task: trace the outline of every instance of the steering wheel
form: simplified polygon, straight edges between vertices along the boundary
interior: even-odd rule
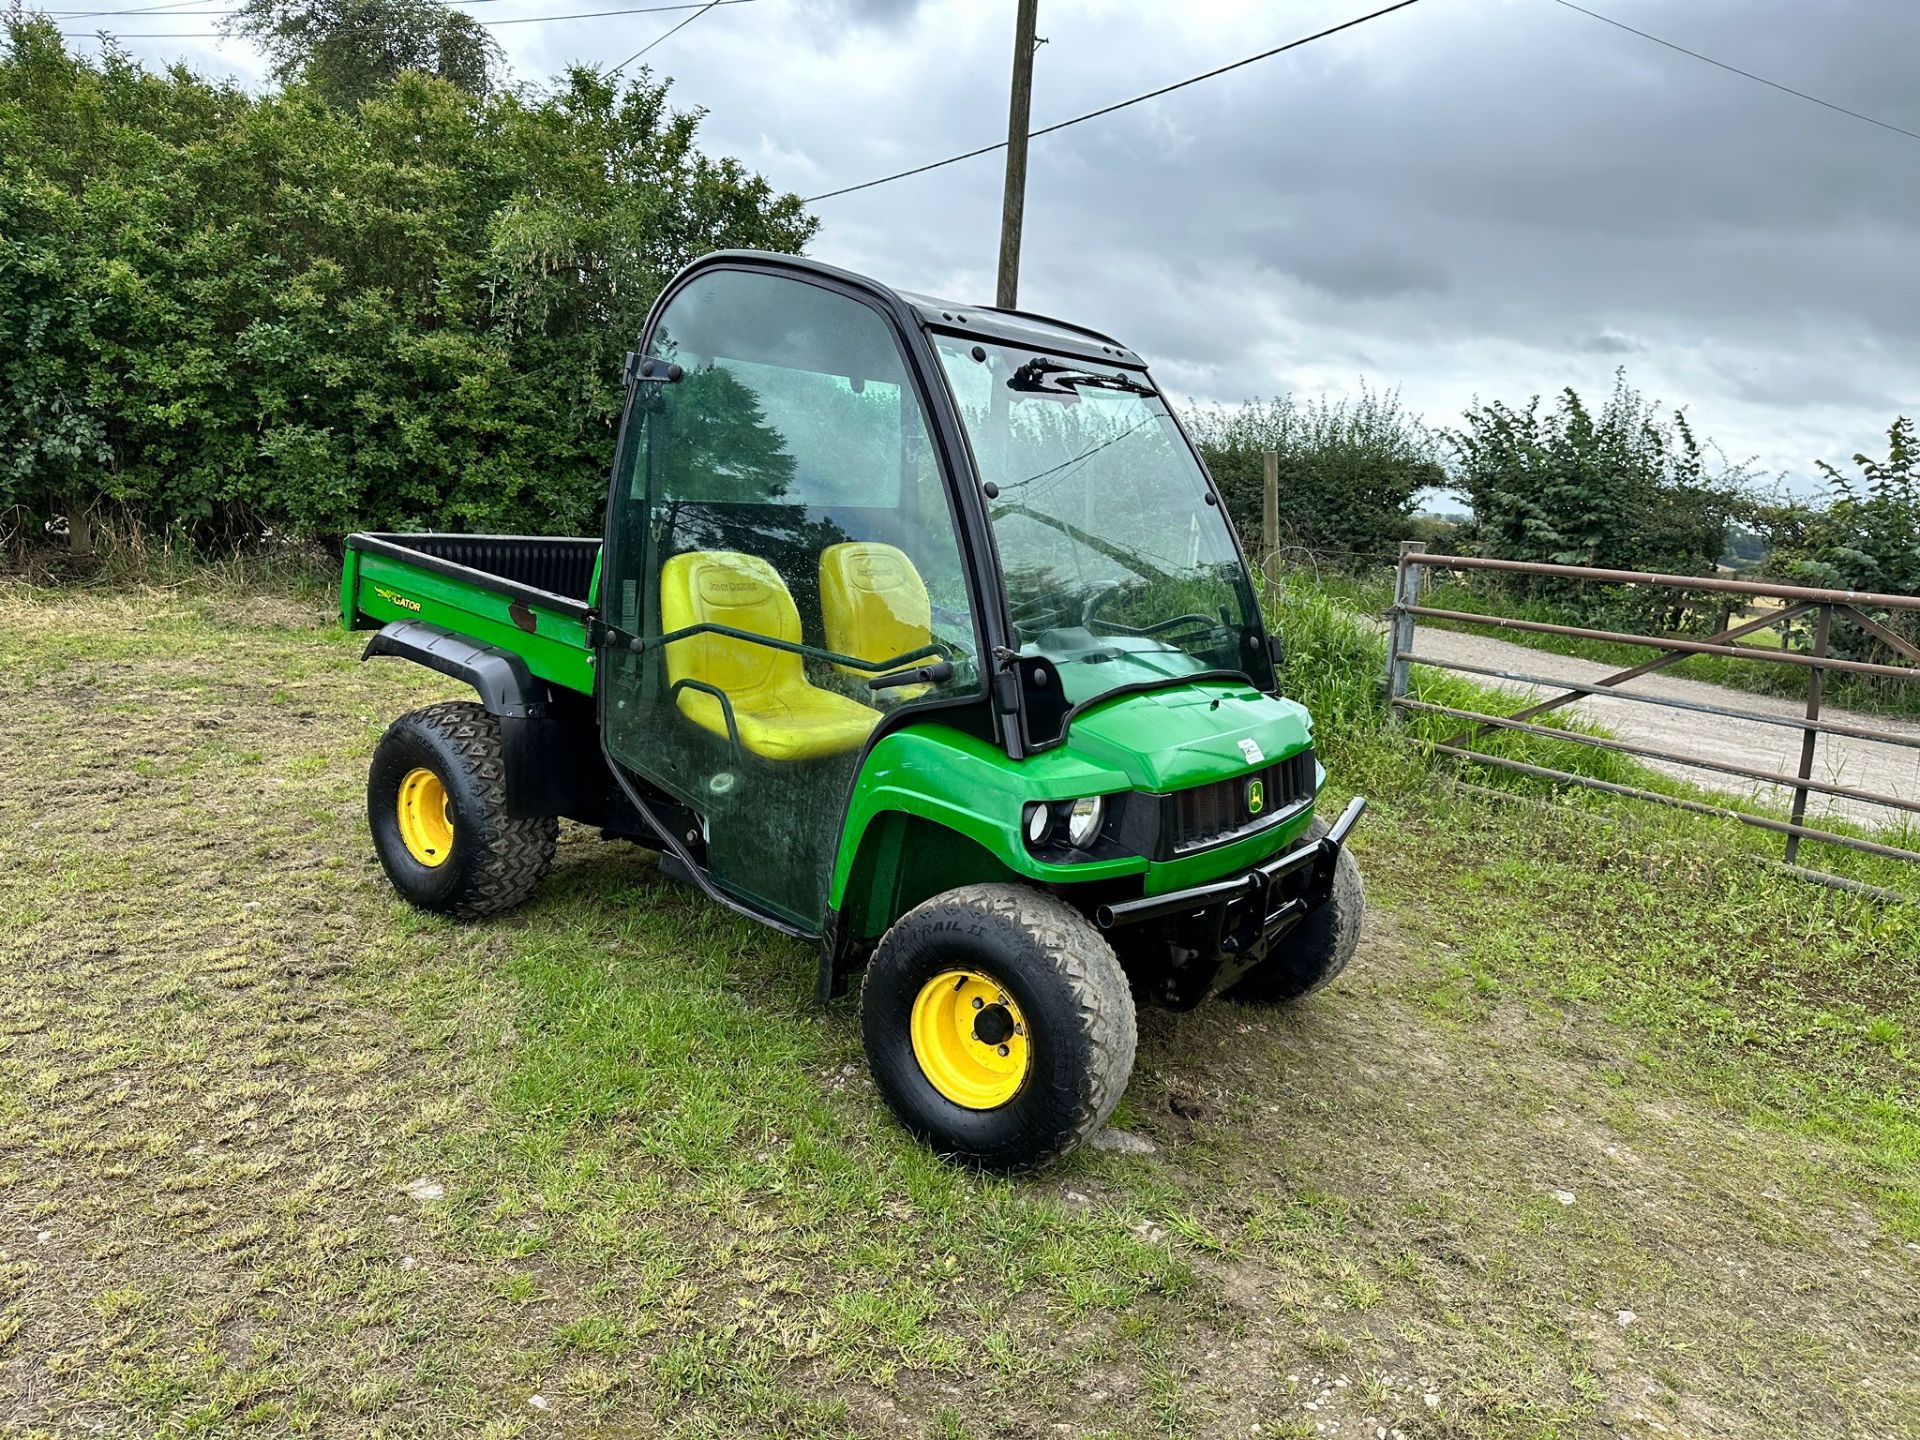
[[[1023,630],[1051,628],[1072,613],[1078,598],[1078,624],[1088,625],[1099,608],[1115,592],[1121,588],[1120,581],[1095,582],[1082,599],[1080,587],[1064,588],[1031,597],[1011,607],[1010,615],[1016,626]]]

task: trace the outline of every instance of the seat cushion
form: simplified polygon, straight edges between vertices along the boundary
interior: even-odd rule
[[[801,761],[844,753],[862,746],[880,716],[877,711],[847,697],[808,684],[805,694],[758,698],[752,705],[735,704],[734,716],[744,750],[774,761]],[[682,712],[701,726],[720,735],[727,734],[724,714],[716,697],[695,691],[682,691],[679,702]]]
[[[828,649],[864,660],[878,661],[924,648],[931,642],[931,607],[925,584],[906,553],[894,546],[877,542],[846,542],[827,547],[820,558],[820,599]],[[839,666],[850,674],[871,674]]]
[[[720,690],[728,697],[743,748],[771,760],[798,760],[841,753],[861,746],[880,715],[869,707],[809,683],[800,655],[728,636],[705,634],[678,640],[665,648],[669,685],[688,680]],[[797,609],[783,580],[765,559],[736,552],[701,551],[672,556],[661,568],[662,627],[668,633],[702,623],[716,624],[797,644],[802,632]],[[689,688],[679,691],[678,707],[691,721],[716,734],[727,736],[726,710],[715,695]]]

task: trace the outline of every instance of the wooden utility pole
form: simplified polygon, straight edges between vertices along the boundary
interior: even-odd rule
[[[1003,309],[1016,309],[1024,207],[1033,61],[1037,46],[1036,33],[1038,0],[1019,0],[1014,48],[1002,226],[1000,246],[996,305]]]
[[[1279,452],[1269,451],[1264,454],[1264,476],[1262,523],[1263,568],[1280,546],[1279,507]]]

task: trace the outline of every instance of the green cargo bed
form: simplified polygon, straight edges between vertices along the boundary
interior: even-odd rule
[[[349,629],[378,629],[394,623],[421,623],[521,657],[535,676],[567,689],[593,694],[594,668],[588,633],[598,597],[601,540],[573,537],[355,533],[346,539],[341,602],[342,621]]]

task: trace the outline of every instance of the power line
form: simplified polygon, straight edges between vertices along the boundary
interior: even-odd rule
[[[1273,48],[1203,73],[1030,132],[1028,138],[1038,138],[1167,94],[1323,39],[1416,4],[1419,0],[1400,0],[1393,4]],[[807,198],[802,202],[809,204],[920,174],[1006,148],[1007,141],[1000,141],[916,167]]]
[[[51,10],[40,12],[54,19],[82,18],[100,16],[144,15],[167,11],[165,18],[192,16],[223,16],[240,13],[237,7],[190,9],[180,7],[198,4],[201,0],[167,0],[167,3],[129,8],[97,10],[88,9],[72,10]],[[698,0],[684,0],[681,4],[655,6],[660,9],[686,9],[697,8]],[[465,4],[503,3],[503,0],[460,0]],[[557,0],[547,0],[548,4]]]
[[[701,13],[717,5],[755,4],[757,0],[706,0],[706,4],[700,4],[696,3],[657,4],[628,8],[475,21],[486,28],[533,23],[550,23],[573,20],[696,9]],[[116,39],[192,38],[197,39],[226,39],[222,31],[178,32],[114,32],[101,30],[63,30],[62,34],[71,37],[86,38],[103,31]],[[219,15],[239,13],[235,11],[204,12]],[[483,0],[469,0],[469,3],[483,3]],[[169,15],[154,18],[173,18]],[[687,20],[698,18],[697,14]]]
[[[592,18],[597,15],[614,15],[647,13],[694,8],[691,4],[657,5],[637,9],[591,12],[554,16],[527,16],[479,22],[490,27],[530,23],[546,23],[552,21],[585,18]],[[710,9],[717,5],[725,5],[755,3],[755,0],[711,0],[706,8]],[[682,22],[682,25],[698,18],[697,14]]]
[[[181,7],[195,4],[198,0],[166,0],[166,3],[120,10],[75,10],[71,11],[57,10],[40,12],[52,19],[81,18],[96,15],[119,15],[150,14],[163,11],[172,12],[167,18],[172,18],[177,15],[228,14],[229,10],[200,10],[182,9]]]
[[[1730,73],[1838,113],[1919,141],[1920,133],[1854,110],[1706,55],[1567,0],[1553,0],[1563,7]]]
[[[721,0],[708,0],[708,2],[693,14],[680,21],[608,72],[608,79],[619,74],[627,66],[643,56],[677,32],[712,9]]]

